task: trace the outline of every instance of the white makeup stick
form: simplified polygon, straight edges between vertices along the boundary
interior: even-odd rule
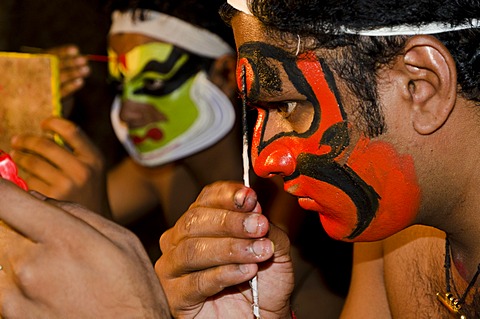
[[[244,65],[242,71],[242,118],[243,140],[243,150],[242,154],[243,164],[243,181],[245,186],[250,187],[249,175],[250,165],[248,151],[248,132],[246,111],[246,95],[247,91],[246,86],[246,70]],[[253,302],[252,307],[253,313],[256,319],[260,319],[259,307],[258,300],[258,279],[256,275],[249,282],[252,290],[252,294]]]

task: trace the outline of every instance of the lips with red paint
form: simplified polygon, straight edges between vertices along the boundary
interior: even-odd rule
[[[158,128],[153,128],[149,130],[146,135],[142,137],[138,136],[133,136],[133,135],[130,137],[133,143],[136,145],[143,143],[145,140],[149,139],[157,141],[163,139],[164,135],[164,133]]]

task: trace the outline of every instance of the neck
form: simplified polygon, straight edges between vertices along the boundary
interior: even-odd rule
[[[432,152],[430,159],[433,163],[433,169],[426,172],[433,178],[427,179],[426,194],[433,195],[428,197],[429,201],[424,208],[427,213],[424,222],[445,232],[450,240],[451,247],[452,263],[464,281],[469,282],[475,273],[480,262],[480,172],[479,168],[480,141],[478,137],[480,133],[480,120],[475,106],[458,103],[455,108],[445,126],[434,134],[439,134],[436,141],[430,144]]]
[[[479,248],[478,245],[466,245],[461,241],[456,240],[454,235],[448,235],[450,240],[452,261],[452,265],[461,278],[466,282],[470,282],[473,277],[477,271],[478,267],[480,263],[480,255],[478,252]],[[476,286],[480,286],[480,282],[476,282]]]
[[[458,272],[459,275],[468,283],[477,270],[480,259],[480,197],[478,195],[480,180],[475,173],[470,173],[470,176],[463,179],[463,190],[450,196],[450,199],[454,202],[454,206],[450,207],[448,213],[444,213],[445,218],[445,222],[439,224],[439,228],[445,231],[450,241],[452,264]],[[466,175],[468,175],[468,171],[477,168],[480,162],[470,163],[470,168],[464,169]],[[456,196],[457,200],[453,200]],[[463,174],[460,171],[459,175]]]

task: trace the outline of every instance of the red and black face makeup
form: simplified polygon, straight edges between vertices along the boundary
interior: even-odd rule
[[[333,74],[327,64],[313,53],[308,52],[298,57],[279,48],[262,42],[248,42],[239,47],[239,66],[246,69],[247,94],[250,104],[258,107],[259,113],[252,141],[252,160],[256,174],[266,177],[276,174],[283,175],[286,190],[299,198],[301,207],[319,212],[323,225],[331,237],[348,241],[374,240],[391,235],[393,230],[405,228],[412,220],[418,208],[419,193],[411,158],[397,154],[391,145],[381,142],[374,142],[363,136],[353,144],[351,134],[352,127],[347,118]],[[397,194],[388,194],[389,190]],[[399,206],[405,207],[405,213]],[[381,224],[389,226],[383,229]]]

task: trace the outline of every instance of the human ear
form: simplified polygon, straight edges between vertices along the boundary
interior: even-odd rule
[[[236,67],[236,55],[224,55],[214,61],[209,73],[209,77],[210,81],[220,88],[230,99],[234,98],[237,91],[236,79],[235,75]]]
[[[442,126],[448,118],[455,104],[457,89],[457,78],[455,62],[448,50],[440,41],[432,36],[414,36],[407,41],[403,59],[406,75],[407,73],[408,86],[407,86],[409,98],[412,104],[412,120],[414,129],[419,133],[423,135],[430,134],[434,132]]]

